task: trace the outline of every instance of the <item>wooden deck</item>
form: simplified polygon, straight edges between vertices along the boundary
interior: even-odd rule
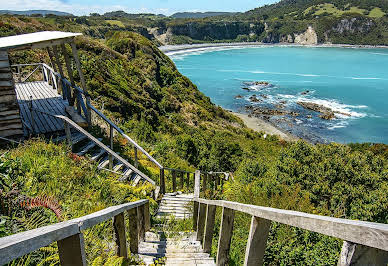
[[[31,98],[33,108],[57,115],[65,115],[65,108],[68,104],[68,100],[63,100],[62,96],[46,82],[41,81],[35,82],[16,83],[15,86],[18,104],[19,102],[21,116],[24,122],[32,129],[32,120],[29,105]],[[35,123],[34,128],[35,134],[50,134],[64,130],[63,122],[59,119],[34,111],[33,115]],[[28,131],[26,127],[24,127],[24,134],[27,135]]]

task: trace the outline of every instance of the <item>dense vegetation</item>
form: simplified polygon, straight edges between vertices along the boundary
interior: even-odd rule
[[[158,50],[155,43],[137,33],[129,32],[122,28],[118,31],[107,26],[97,31],[102,36],[102,40],[85,37],[77,39],[82,66],[93,101],[103,111],[168,168],[234,171],[235,181],[226,183],[223,198],[241,202],[346,218],[388,223],[388,217],[384,206],[388,205],[388,148],[384,145],[358,144],[354,145],[312,145],[301,141],[294,144],[287,143],[271,136],[265,139],[260,134],[247,129],[238,118],[212,103],[209,98],[202,94],[189,79],[181,75],[168,57]],[[87,159],[75,157],[65,147],[31,141],[26,146],[13,150],[1,159],[1,204],[7,208],[1,208],[1,234],[4,235],[31,228],[18,223],[20,219],[33,219],[35,210],[29,210],[12,196],[14,187],[21,196],[29,198],[38,197],[52,199],[54,210],[60,209],[64,219],[80,216],[111,205],[146,197],[149,186],[136,189],[118,183],[106,173],[100,173]],[[266,265],[296,264],[335,265],[342,242],[338,240],[273,223],[266,255]],[[104,26],[81,24],[65,18],[32,18],[1,16],[0,21],[0,31],[3,36],[48,29],[93,31]],[[231,258],[231,264],[240,265],[244,251],[250,218],[239,214],[236,219]],[[96,233],[102,239],[100,243],[89,247],[89,262],[96,259],[105,261],[112,253],[105,247],[111,235],[107,226],[101,225],[101,230]],[[39,51],[11,53],[11,60],[16,63],[23,63],[47,60],[43,52]],[[39,209],[47,223],[57,222],[59,217],[50,209]],[[153,178],[157,179],[157,169],[143,161],[143,166]],[[43,251],[32,256],[37,260],[57,254]],[[42,224],[33,222],[34,227]],[[95,237],[91,231],[90,239]]]

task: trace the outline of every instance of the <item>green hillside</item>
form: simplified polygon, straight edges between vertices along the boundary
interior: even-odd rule
[[[189,170],[232,171],[236,179],[225,184],[225,194],[217,197],[241,202],[301,211],[338,217],[388,223],[388,215],[384,206],[388,206],[388,147],[382,144],[324,145],[313,145],[302,141],[293,144],[280,140],[273,136],[263,138],[263,134],[252,131],[245,127],[240,119],[210,101],[190,80],[179,73],[173,62],[158,49],[156,43],[138,33],[127,31],[131,27],[139,29],[144,26],[126,24],[129,20],[120,20],[125,26],[97,25],[97,18],[39,18],[0,16],[0,31],[3,36],[45,30],[61,30],[89,32],[86,36],[76,40],[84,73],[93,103],[115,122],[165,166]],[[124,184],[119,185],[107,175],[97,173],[95,166],[83,158],[76,158],[64,147],[37,141],[28,142],[26,147],[11,149],[6,156],[1,158],[0,192],[4,195],[17,189],[23,197],[49,197],[56,201],[66,215],[64,219],[92,212],[99,208],[148,196],[148,187],[131,190]],[[283,264],[336,265],[342,242],[335,239],[274,223],[271,230],[269,244],[266,253],[265,263],[271,265]],[[241,265],[249,226],[249,219],[242,215],[236,217],[230,265]],[[12,217],[23,218],[32,216],[35,211],[20,209],[18,204],[11,206],[12,215],[6,211],[13,201],[0,202],[5,208],[1,208],[0,234],[5,235],[17,232],[11,221]],[[88,257],[89,264],[102,255],[105,262],[112,253],[105,239],[113,236],[102,227],[97,233],[102,242],[89,247],[93,250]],[[48,61],[43,52],[39,51],[11,53],[11,61],[17,63]],[[140,158],[140,162],[149,176],[157,181],[159,170]],[[55,215],[48,209],[47,218],[38,225],[57,222]],[[115,145],[121,145],[123,157],[133,151],[118,139]],[[53,253],[37,253],[35,262]],[[62,189],[63,182],[67,186]]]

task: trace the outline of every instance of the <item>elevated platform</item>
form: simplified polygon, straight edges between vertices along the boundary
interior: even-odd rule
[[[20,107],[20,112],[22,119],[27,126],[23,127],[25,136],[29,135],[29,129],[33,128],[35,134],[54,134],[57,132],[64,130],[64,125],[62,121],[54,117],[43,114],[39,112],[33,111],[32,116],[29,107],[32,102],[32,108],[38,109],[51,114],[58,115],[66,115],[65,108],[69,105],[67,100],[63,100],[62,96],[50,85],[44,81],[15,83],[16,96]],[[34,123],[31,121],[34,120]]]

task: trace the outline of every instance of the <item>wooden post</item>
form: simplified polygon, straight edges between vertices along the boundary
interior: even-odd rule
[[[194,198],[199,198],[200,194],[200,178],[201,174],[199,170],[196,170],[195,172],[194,189]]]
[[[65,121],[64,122],[64,127],[65,131],[68,144],[71,148],[72,150],[72,139],[71,132],[69,124]]]
[[[193,231],[197,231],[197,224],[198,216],[199,204],[198,202],[194,200],[193,216]]]
[[[81,233],[68,237],[57,242],[58,246],[58,250],[60,261],[61,266],[81,266],[86,265],[86,256],[85,252],[83,235],[84,234]]]
[[[139,236],[138,217],[138,212],[137,208],[134,208],[127,211],[128,216],[130,241],[130,252],[134,254],[137,254],[138,252],[139,240]]]
[[[46,48],[46,49],[49,56],[50,62],[50,64],[54,71],[57,72],[57,68],[55,64],[53,53],[51,51],[49,47]]]
[[[114,134],[113,130],[113,126],[111,124],[110,127],[110,133],[109,137],[110,143],[110,147],[113,151],[113,136],[114,138],[113,134]],[[109,169],[112,170],[113,168],[113,157],[110,153],[109,155]]]
[[[56,64],[58,68],[59,73],[61,77],[60,83],[62,86],[62,93],[63,99],[70,99],[71,97],[71,95],[69,95],[69,90],[64,91],[64,89],[63,87],[65,86],[62,80],[63,79],[65,78],[62,66],[60,60],[57,48],[57,46],[53,46],[53,51]]]
[[[144,222],[145,230],[146,232],[150,230],[151,229],[150,212],[149,207],[150,209],[149,200],[144,206]]]
[[[202,241],[203,239],[205,223],[206,213],[206,204],[199,203],[199,207],[197,225],[197,235],[196,240],[198,241]]]
[[[219,236],[218,249],[216,263],[217,266],[224,265],[229,265],[229,254],[231,242],[231,240],[233,232],[234,214],[234,210],[230,209],[224,207],[222,213],[222,218]]]
[[[166,192],[165,183],[164,168],[161,168],[160,171],[160,184],[161,194],[165,194]]]
[[[90,126],[91,120],[90,121],[91,116],[91,110],[89,105],[90,103],[90,97],[87,90],[86,85],[85,79],[83,74],[82,70],[78,53],[74,41],[70,43],[72,50],[74,60],[76,64],[77,70],[79,74],[82,87],[85,93],[86,104],[87,112],[88,113],[84,115],[88,118],[87,119]]]
[[[214,230],[215,218],[216,210],[216,206],[212,205],[207,205],[206,214],[206,220],[204,236],[203,243],[203,252],[208,253],[210,253],[211,252],[212,242]]]
[[[172,178],[173,192],[176,192],[176,171],[174,170],[172,170]]]
[[[65,46],[64,44],[61,44],[62,51],[65,61],[65,63],[68,74],[72,88],[70,88],[69,93],[70,98],[68,98],[69,104],[70,106],[74,106],[75,98],[75,92],[74,90],[72,94],[72,89],[74,89],[75,84],[72,70],[71,65],[70,59]]]
[[[250,231],[247,243],[246,251],[245,256],[245,261],[244,266],[250,266],[263,265],[264,254],[266,249],[266,246],[270,228],[271,222],[272,221],[261,218],[252,216]]]
[[[139,165],[138,160],[138,150],[134,145],[134,165],[137,169]]]
[[[145,224],[144,209],[144,205],[142,205],[136,208],[138,209],[137,212],[138,230],[139,241],[144,241],[145,239]]]
[[[208,174],[204,174],[203,177],[203,192],[205,193],[207,189],[207,184]]]
[[[344,241],[339,260],[337,266],[348,266],[352,265],[356,266],[371,265],[375,266],[382,265],[387,265],[388,259],[388,252],[386,251],[349,242]]]
[[[128,258],[126,240],[125,226],[124,217],[124,213],[120,213],[113,218],[114,233],[114,237],[116,244],[116,255],[120,257]]]
[[[186,184],[188,190],[190,187],[190,174],[188,171],[187,175]]]
[[[180,175],[180,187],[182,191],[184,187],[184,172],[181,172]]]

